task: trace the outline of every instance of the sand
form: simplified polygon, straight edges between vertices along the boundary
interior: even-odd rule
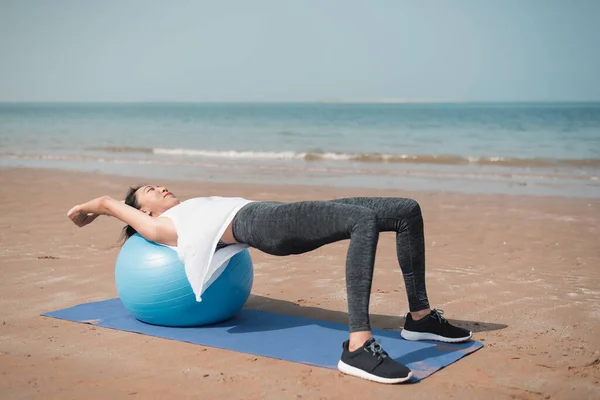
[[[76,228],[65,216],[72,205],[106,194],[120,199],[127,187],[141,181],[117,176],[36,169],[1,169],[0,328],[0,399],[118,399],[122,398],[333,399],[357,398],[466,399],[591,399],[600,397],[600,199],[558,198],[355,189],[177,182],[165,182],[181,198],[206,195],[243,196],[258,200],[328,199],[356,195],[412,197],[420,202],[424,215],[427,250],[428,292],[433,306],[441,308],[452,322],[471,328],[485,347],[415,385],[382,385],[347,376],[331,370],[42,317],[40,313],[116,296],[114,269],[121,222],[103,217],[86,228]],[[255,283],[248,307],[343,322],[347,321],[343,266],[348,242],[339,242],[305,255],[279,258],[251,250],[255,265]],[[396,259],[393,234],[382,234],[377,257],[371,305],[373,327],[400,330],[408,308],[402,279]]]

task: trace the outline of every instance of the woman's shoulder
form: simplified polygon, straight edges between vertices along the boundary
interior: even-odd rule
[[[198,197],[194,198],[187,199],[182,201],[178,204],[165,211],[161,216],[168,216],[180,214],[185,212],[200,205],[205,201],[203,197]]]
[[[185,213],[204,207],[227,207],[232,205],[250,202],[251,201],[241,197],[231,197],[211,196],[206,197],[197,197],[188,199],[181,202],[177,205],[166,211],[163,215],[166,216]]]

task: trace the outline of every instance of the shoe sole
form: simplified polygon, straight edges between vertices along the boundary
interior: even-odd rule
[[[469,336],[458,338],[450,338],[430,333],[408,331],[404,329],[401,331],[401,335],[404,339],[414,341],[425,340],[442,341],[440,342],[454,343],[463,342],[469,340],[472,336],[472,332],[469,333]]]
[[[385,378],[374,375],[362,370],[355,367],[349,365],[340,360],[338,363],[338,370],[343,373],[365,379],[380,383],[389,384],[395,384],[404,382],[410,379],[413,375],[412,370],[406,377],[398,378]]]

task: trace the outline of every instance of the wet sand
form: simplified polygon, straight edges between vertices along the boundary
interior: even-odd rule
[[[471,328],[486,347],[414,385],[382,385],[342,375],[336,371],[42,317],[40,313],[116,296],[113,265],[119,250],[117,241],[122,223],[103,217],[86,228],[76,228],[66,217],[66,212],[74,205],[105,194],[121,198],[127,187],[142,180],[108,175],[51,170],[0,168],[1,241],[0,256],[0,399],[204,398],[251,399],[440,398],[475,399],[600,399],[600,199],[491,195],[296,186],[254,185],[187,182],[164,182],[181,198],[212,195],[241,196],[258,200],[290,201],[367,195],[412,197],[420,202],[424,214],[427,251],[428,291],[432,306],[445,310],[445,316],[455,323]],[[344,274],[347,242],[339,242],[305,255],[278,258],[251,250],[255,265],[255,281],[248,307],[343,322],[347,319]],[[371,304],[372,324],[376,328],[401,329],[408,308],[401,274],[396,261],[394,235],[387,233],[380,237]]]

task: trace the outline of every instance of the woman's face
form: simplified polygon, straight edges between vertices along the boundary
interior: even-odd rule
[[[137,201],[140,206],[140,210],[152,216],[159,216],[167,210],[179,204],[181,202],[166,188],[161,186],[151,185],[147,185],[139,188],[136,193]]]

